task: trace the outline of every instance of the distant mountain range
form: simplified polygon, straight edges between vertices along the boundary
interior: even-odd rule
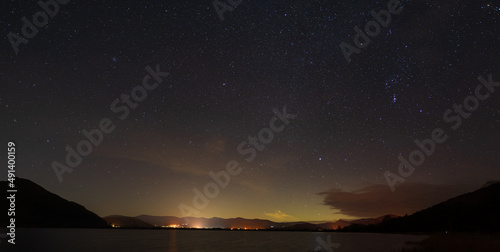
[[[177,228],[200,227],[207,228],[238,229],[259,229],[292,230],[326,230],[343,228],[353,224],[359,224],[364,225],[373,224],[378,224],[384,221],[399,217],[394,215],[388,215],[376,218],[369,218],[350,221],[341,220],[334,222],[328,222],[316,224],[305,222],[276,222],[260,219],[231,218],[227,219],[214,217],[215,218],[190,217],[182,218],[171,216],[158,216],[142,215],[133,217],[113,215],[104,217],[108,224],[116,227],[129,228],[147,228],[154,227]]]
[[[143,221],[137,218],[118,215],[112,215],[103,218],[107,223],[109,225],[113,227],[126,228],[154,228],[155,226],[149,223]]]
[[[349,232],[416,232],[459,231],[479,231],[496,232],[500,231],[500,182],[489,182],[479,190],[461,195],[420,211],[408,216],[401,217],[393,215],[387,215],[376,218],[368,218],[349,221],[343,220],[322,223],[294,222],[275,222],[263,219],[228,218],[210,218],[192,217],[182,218],[171,216],[158,216],[142,215],[133,217],[114,215],[101,218],[78,204],[64,199],[46,190],[40,186],[26,179],[16,178],[16,186],[18,191],[16,195],[16,227],[56,227],[79,228],[106,228],[110,226],[124,228],[196,228],[251,229],[286,230],[333,230]],[[8,218],[0,218],[0,225],[7,226]],[[4,196],[1,200],[6,210],[9,202]],[[0,188],[7,188],[7,181],[0,181]]]
[[[88,210],[84,207],[74,202],[68,201],[55,194],[51,193],[40,186],[27,179],[16,178],[15,184],[17,191],[15,198],[15,213],[16,227],[40,227],[63,228],[71,227],[72,228],[104,228],[109,227],[104,220],[94,213]],[[9,209],[9,202],[5,196],[0,199],[2,210],[5,210],[5,216],[7,216],[7,209]],[[6,228],[8,219],[4,217],[0,219],[0,225]],[[7,181],[0,181],[0,188],[5,189],[9,187]]]

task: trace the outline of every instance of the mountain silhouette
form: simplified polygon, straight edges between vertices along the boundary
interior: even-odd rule
[[[500,183],[496,182],[489,182],[484,186],[478,190],[455,197],[410,215],[385,221],[377,225],[353,225],[343,228],[342,231],[384,232],[483,232],[496,232],[500,231]]]
[[[220,228],[229,229],[233,228],[240,229],[252,229],[285,230],[334,230],[354,224],[377,224],[389,219],[396,218],[399,216],[391,215],[387,215],[376,218],[369,218],[349,221],[343,220],[339,220],[335,222],[327,222],[314,224],[307,222],[275,222],[263,219],[247,219],[239,217],[226,219],[215,217],[211,218],[195,217],[189,217],[183,218],[171,216],[161,216],[142,215],[134,217],[156,227],[169,226],[175,225],[178,227],[193,227],[216,228]]]
[[[84,207],[76,203],[64,199],[59,196],[48,191],[42,187],[29,180],[21,178],[16,178],[15,184],[17,191],[15,195],[15,213],[16,227],[32,227],[55,228],[104,228],[109,227],[104,220],[94,213],[88,210]],[[9,201],[6,196],[1,199],[4,209],[9,209]],[[0,225],[7,227],[10,217],[8,218],[1,218]],[[0,188],[8,188],[8,181],[0,181]]]
[[[215,217],[211,218],[195,217],[189,217],[183,218],[171,216],[161,216],[141,215],[134,218],[136,218],[146,222],[158,227],[164,226],[175,225],[181,226],[192,227],[221,228],[234,228],[263,229],[267,229],[280,224],[278,223],[267,220],[259,219],[231,218],[227,219]]]

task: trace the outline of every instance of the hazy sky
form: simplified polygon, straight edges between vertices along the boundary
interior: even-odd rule
[[[490,92],[477,78],[491,74],[493,82],[500,81],[499,36],[500,5],[493,1],[402,1],[399,14],[391,14],[391,20],[356,53],[351,53],[349,64],[340,46],[343,42],[355,48],[356,26],[365,31],[365,24],[376,19],[369,12],[388,10],[387,1],[271,1],[259,2],[243,0],[234,10],[225,12],[221,22],[212,1],[72,1],[59,7],[58,12],[25,43],[19,43],[17,55],[9,39],[9,33],[23,35],[23,16],[32,22],[34,14],[43,9],[34,1],[7,1],[0,10],[1,44],[0,70],[1,144],[15,141],[17,149],[17,175],[31,180],[66,199],[77,202],[101,216],[116,214],[133,216],[143,214],[181,216],[180,203],[199,211],[195,216],[262,218],[278,221],[306,220],[313,221],[410,213],[453,196],[479,188],[488,180],[500,179],[500,158],[497,154],[500,144],[500,87],[489,87],[497,92]],[[425,161],[391,191],[383,174],[388,171],[398,175],[399,155],[408,160],[411,152],[419,148],[413,141],[432,138],[434,128],[441,128],[447,137]],[[54,161],[65,165],[68,151],[87,138],[84,134],[98,128],[103,120],[112,124],[100,128],[110,129],[70,173],[63,173],[61,183],[53,168]],[[200,210],[193,205],[196,188],[203,193],[205,185],[214,182],[209,172],[219,173],[233,160],[242,171],[230,176],[227,185]],[[490,93],[466,119],[454,107],[476,92],[479,84],[481,94]],[[469,99],[463,109],[473,107],[474,100]],[[285,106],[290,118],[282,117]],[[7,179],[6,168],[0,178]],[[447,121],[443,117],[450,108]],[[459,119],[462,124],[453,130]]]

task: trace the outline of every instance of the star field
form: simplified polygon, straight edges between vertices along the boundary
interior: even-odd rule
[[[414,139],[429,137],[433,129],[443,124],[443,112],[473,93],[478,84],[477,77],[492,74],[495,81],[499,81],[500,5],[494,1],[400,1],[403,8],[360,53],[351,55],[351,63],[347,62],[339,46],[343,42],[354,45],[355,26],[362,27],[373,19],[369,11],[385,9],[388,1],[339,2],[326,0],[257,2],[244,0],[233,11],[224,13],[225,20],[221,22],[210,1],[111,1],[72,1],[59,7],[58,13],[25,44],[20,44],[17,55],[7,37],[10,32],[21,35],[23,15],[29,19],[41,9],[35,1],[4,1],[0,21],[3,38],[0,49],[0,95],[2,142],[14,141],[18,147],[18,176],[28,178],[67,199],[80,203],[101,216],[120,214],[132,216],[143,214],[180,216],[178,203],[191,203],[194,187],[202,188],[210,180],[209,171],[223,171],[228,160],[237,160],[244,169],[241,174],[231,177],[231,182],[198,216],[269,218],[270,213],[284,213],[284,220],[329,220],[358,217],[377,217],[363,211],[352,211],[364,216],[345,215],[341,207],[343,203],[325,199],[324,192],[339,190],[347,192],[382,186],[387,188],[376,192],[391,195],[383,174],[386,170],[397,171],[399,154],[406,155],[415,148]],[[480,186],[488,180],[499,178],[500,160],[496,154],[500,140],[500,91],[496,91],[457,131],[450,132],[450,140],[437,147],[436,154],[426,160],[402,186],[411,183],[451,188],[458,194]],[[110,118],[116,127],[93,152],[60,183],[50,164],[55,161],[64,162],[67,145],[74,147],[83,138],[82,131],[96,128],[102,118]],[[113,101],[142,83],[146,66],[157,66],[171,74],[122,120],[109,109]],[[249,163],[237,150],[238,145],[269,125],[275,107],[281,112],[286,105],[287,112],[298,115]],[[416,209],[395,206],[392,213],[399,214]],[[8,177],[5,171],[0,178]]]

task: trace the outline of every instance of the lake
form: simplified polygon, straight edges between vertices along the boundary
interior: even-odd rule
[[[170,251],[174,252],[193,251],[295,251],[300,252],[316,251],[361,252],[366,251],[375,252],[382,251],[386,252],[404,247],[406,242],[419,242],[428,236],[420,235],[380,234],[362,233],[297,232],[255,231],[198,230],[155,230],[111,229],[35,229],[17,228],[16,233],[16,245],[9,245],[7,250],[4,246],[0,246],[0,251],[122,251]],[[5,245],[5,241],[1,245]]]

